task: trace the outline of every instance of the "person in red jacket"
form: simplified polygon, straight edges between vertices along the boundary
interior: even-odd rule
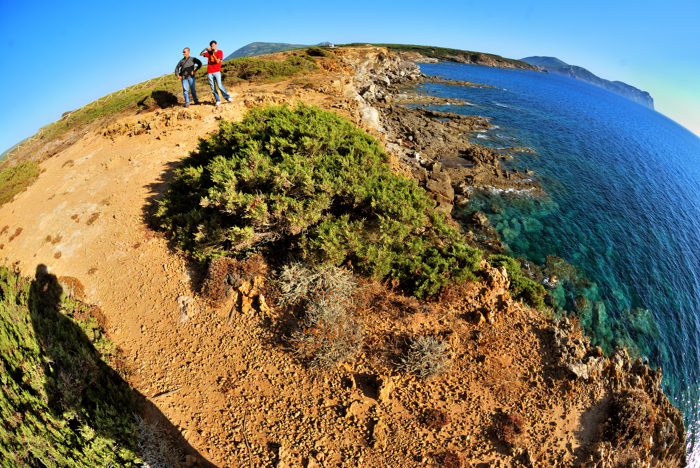
[[[200,54],[200,55],[208,58],[207,74],[212,93],[214,94],[216,101],[216,106],[220,106],[220,98],[216,90],[217,85],[223,98],[232,103],[232,99],[224,87],[221,80],[221,62],[223,58],[223,52],[217,49],[217,41],[211,41],[210,46],[204,49]]]

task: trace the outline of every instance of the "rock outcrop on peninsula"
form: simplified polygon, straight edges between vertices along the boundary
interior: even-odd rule
[[[143,416],[161,424],[159,435],[186,467],[239,467],[524,466],[599,467],[636,466],[685,466],[685,430],[680,412],[670,404],[660,387],[662,373],[620,351],[606,357],[583,336],[577,318],[554,318],[512,299],[507,271],[482,262],[477,280],[451,285],[429,300],[418,300],[389,281],[353,278],[356,285],[348,311],[364,330],[364,343],[356,358],[328,371],[313,371],[291,351],[289,338],[297,322],[297,311],[284,302],[280,264],[287,259],[267,261],[255,252],[217,269],[199,266],[184,254],[155,226],[153,212],[182,160],[197,149],[197,140],[217,133],[221,120],[240,121],[249,108],[273,103],[294,106],[299,101],[338,113],[373,135],[386,147],[394,172],[414,178],[446,212],[473,190],[495,187],[539,190],[537,182],[500,166],[502,154],[468,143],[465,134],[489,128],[490,123],[480,118],[401,106],[401,94],[420,100],[405,88],[425,80],[415,65],[380,47],[334,49],[334,57],[319,57],[316,72],[270,83],[244,81],[231,88],[234,102],[217,107],[213,105],[135,111],[85,126],[44,151],[39,180],[0,208],[0,247],[7,262],[30,276],[41,264],[54,274],[79,281],[86,302],[99,305],[105,316],[105,331],[122,352],[129,383],[150,406]],[[442,372],[427,380],[405,370],[419,338],[441,353]],[[492,236],[487,222],[476,214],[470,239]]]

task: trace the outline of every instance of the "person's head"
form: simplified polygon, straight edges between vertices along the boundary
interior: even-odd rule
[[[210,43],[210,47],[214,50],[218,49],[217,48],[217,42],[213,40]]]
[[[183,49],[183,53],[185,58],[188,58],[190,54],[190,49],[187,47]]]

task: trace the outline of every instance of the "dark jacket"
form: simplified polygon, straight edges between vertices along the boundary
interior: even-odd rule
[[[175,69],[175,75],[184,77],[182,79],[187,79],[194,75],[197,70],[202,67],[202,62],[198,59],[192,56],[187,57],[189,58],[184,58],[179,61]]]

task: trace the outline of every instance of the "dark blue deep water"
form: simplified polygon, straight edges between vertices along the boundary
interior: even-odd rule
[[[425,84],[425,91],[465,100],[469,105],[436,107],[436,109],[487,117],[497,127],[470,137],[474,142],[494,148],[529,147],[537,154],[519,153],[505,165],[520,170],[531,169],[544,188],[545,197],[499,192],[475,195],[458,217],[478,209],[484,211],[514,256],[521,256],[540,266],[551,253],[579,268],[578,275],[591,281],[570,281],[554,290],[560,312],[573,312],[576,298],[586,296],[585,307],[578,310],[587,333],[608,352],[616,345],[626,345],[635,354],[664,369],[664,389],[671,400],[684,411],[691,441],[700,435],[699,393],[700,373],[700,139],[670,119],[628,99],[588,83],[557,75],[456,64],[423,64],[420,69],[426,74],[496,86],[496,89]],[[700,449],[689,444],[690,467],[698,463]]]

